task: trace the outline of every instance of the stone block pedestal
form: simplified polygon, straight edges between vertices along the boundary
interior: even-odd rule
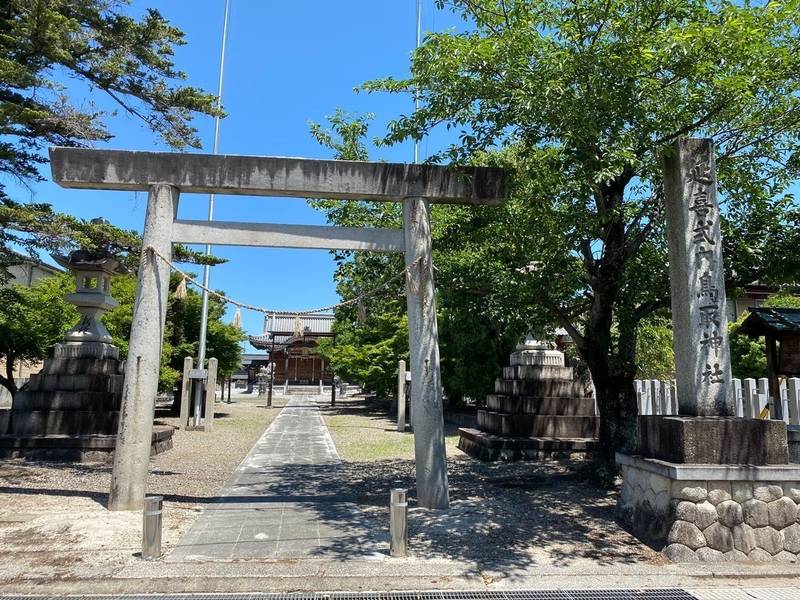
[[[111,462],[116,444],[123,377],[118,348],[110,344],[101,342],[56,344],[51,357],[45,360],[43,369],[32,377],[27,385],[15,395],[5,426],[0,422],[0,458],[27,458],[39,460],[58,460],[80,462]],[[151,441],[151,454],[156,454],[172,448],[172,428],[162,426],[154,429]]]
[[[788,462],[786,425],[782,421],[759,419],[748,419],[732,417],[699,417],[646,415],[638,418],[638,454],[676,463],[757,465],[784,464]]]
[[[668,558],[676,562],[765,561],[797,562],[800,555],[800,464],[754,466],[750,465],[733,465],[683,464],[617,453],[617,462],[622,469],[623,483],[618,504],[620,517],[631,532],[654,548],[662,549]]]

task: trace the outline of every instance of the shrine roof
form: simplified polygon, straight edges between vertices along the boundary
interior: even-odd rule
[[[774,337],[778,337],[786,335],[800,335],[800,308],[771,308],[761,307],[750,309],[750,314],[742,324],[740,331],[751,337],[759,337],[767,335]]]

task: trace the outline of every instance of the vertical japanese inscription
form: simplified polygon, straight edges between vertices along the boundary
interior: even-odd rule
[[[680,413],[688,415],[725,416],[733,414],[733,404],[728,393],[731,378],[727,326],[724,272],[721,245],[719,206],[717,200],[713,143],[705,139],[683,139],[676,142],[665,162],[665,196],[669,250],[677,389]]]

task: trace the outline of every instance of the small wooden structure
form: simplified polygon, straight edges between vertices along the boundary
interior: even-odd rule
[[[762,307],[750,309],[750,314],[742,324],[740,331],[752,338],[764,337],[766,342],[766,350],[769,387],[775,394],[779,394],[779,376],[794,377],[800,375],[800,309],[788,308],[768,308]],[[773,411],[772,418],[779,419],[783,418],[782,404],[778,398],[773,398]]]

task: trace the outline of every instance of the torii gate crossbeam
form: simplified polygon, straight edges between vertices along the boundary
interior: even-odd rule
[[[506,197],[506,174],[500,169],[481,167],[452,168],[430,165],[262,157],[61,148],[50,148],[53,181],[67,188],[148,191],[148,200],[143,233],[143,249],[153,247],[161,256],[170,257],[173,242],[404,252],[409,272],[406,283],[412,380],[413,419],[418,503],[425,508],[445,508],[449,505],[442,407],[442,393],[431,252],[430,203],[497,204]],[[169,266],[149,252],[142,251],[123,391],[119,430],[114,458],[109,509],[114,510],[139,510],[143,504],[148,467],[169,279]],[[179,193],[184,192],[403,202],[404,225],[402,230],[177,220]]]

